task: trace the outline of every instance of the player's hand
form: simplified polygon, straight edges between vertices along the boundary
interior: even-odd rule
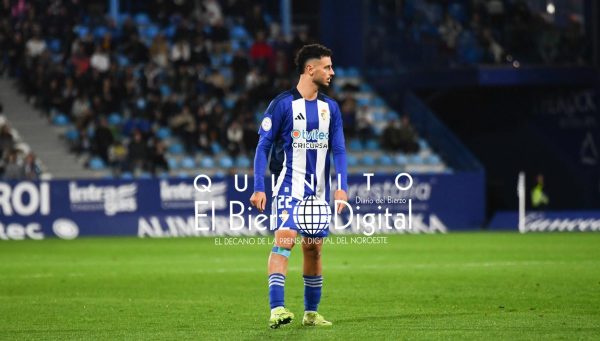
[[[257,208],[261,213],[264,211],[266,203],[266,196],[265,192],[254,192],[251,197],[250,200],[251,205]]]
[[[334,200],[337,200],[346,202],[348,201],[348,197],[346,192],[344,190],[338,189],[340,190],[336,190],[334,194]],[[346,207],[344,204],[340,203],[338,203],[336,207],[336,210],[339,215]]]

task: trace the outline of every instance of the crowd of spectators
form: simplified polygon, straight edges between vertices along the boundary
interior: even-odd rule
[[[183,142],[186,152],[190,154],[200,151],[210,154],[223,149],[233,156],[251,153],[257,142],[256,114],[277,94],[292,87],[294,52],[311,40],[301,31],[291,40],[283,36],[278,25],[270,20],[259,3],[248,1],[224,1],[206,0],[178,7],[179,2],[162,1],[159,5],[147,4],[147,11],[115,18],[95,13],[78,0],[0,1],[0,53],[2,57],[2,71],[19,80],[20,88],[30,102],[47,114],[50,121],[59,116],[65,116],[75,129],[70,142],[73,152],[97,156],[120,171],[152,171],[169,169],[165,160],[166,140],[156,132],[166,127]]]
[[[371,3],[371,14],[369,38],[367,42],[368,59],[374,63],[381,65],[446,67],[480,64],[506,64],[516,66],[527,64],[584,64],[589,52],[585,48],[585,34],[581,9],[574,5],[580,1],[554,1],[551,8],[552,13],[547,11],[546,2],[540,7],[533,5],[541,2],[522,0],[464,0],[442,1],[412,0],[397,1],[393,0],[385,0]]]
[[[26,152],[21,149],[17,148],[17,141],[9,124],[3,114],[3,107],[0,102],[0,179],[7,180],[35,180],[39,178],[42,172],[40,165],[35,155],[31,152]]]

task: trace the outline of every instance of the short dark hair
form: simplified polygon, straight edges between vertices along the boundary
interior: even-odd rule
[[[306,63],[309,59],[319,59],[323,57],[332,57],[332,51],[328,48],[323,45],[319,44],[310,44],[302,47],[298,52],[295,57],[295,62],[298,73],[303,74]]]

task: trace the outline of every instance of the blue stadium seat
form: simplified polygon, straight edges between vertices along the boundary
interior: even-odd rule
[[[170,174],[167,172],[162,172],[158,174],[158,178],[162,179],[166,179],[170,177]]]
[[[122,118],[119,113],[114,112],[110,114],[108,118],[108,123],[113,126],[116,126],[121,125],[122,121]]]
[[[134,178],[133,174],[130,172],[123,172],[121,175],[121,179],[126,180],[133,180]]]
[[[366,106],[370,104],[370,100],[368,98],[364,98],[364,97],[362,98],[358,98],[357,101],[357,105],[360,106]]]
[[[104,162],[101,158],[97,157],[94,157],[89,160],[89,168],[93,170],[102,170],[106,167]]]
[[[214,154],[220,154],[222,152],[222,148],[219,143],[215,142],[211,145],[211,149]]]
[[[168,138],[171,136],[171,132],[169,128],[167,127],[162,127],[157,130],[156,135],[159,139],[163,140]]]
[[[224,101],[224,105],[226,109],[233,109],[233,108],[235,105],[236,101],[234,99],[230,98],[225,98]]]
[[[61,113],[61,114],[56,115],[53,120],[53,123],[58,126],[64,126],[68,124],[69,124],[69,119],[66,115]]]
[[[394,161],[390,156],[386,155],[382,155],[379,159],[379,163],[384,166],[389,166],[393,165]]]
[[[234,163],[231,157],[227,156],[222,156],[219,161],[219,165],[221,168],[225,168],[228,169],[233,167]]]
[[[437,165],[441,163],[441,159],[438,155],[434,154],[431,154],[424,159],[424,163],[430,165]]]
[[[166,84],[162,84],[160,87],[161,96],[165,97],[170,96],[172,92],[170,86]]]
[[[66,139],[69,141],[74,141],[78,139],[79,138],[79,134],[78,130],[74,128],[70,128],[65,134]]]
[[[75,26],[74,30],[80,38],[82,38],[87,35],[90,31],[88,27],[81,25],[77,26]]]
[[[140,179],[150,179],[152,178],[152,174],[148,172],[143,172],[139,174],[137,178]]]
[[[347,70],[347,76],[352,77],[359,77],[360,75],[360,74],[359,70],[355,67],[349,67]]]
[[[147,25],[142,31],[142,37],[147,40],[151,42],[160,32],[158,26],[154,25]]]
[[[214,168],[215,164],[215,163],[212,157],[204,156],[200,162],[200,167],[206,169],[210,169]]]
[[[364,155],[361,159],[361,164],[367,166],[375,166],[376,162],[376,161],[373,156],[372,156],[368,154],[366,155]]]
[[[252,163],[252,161],[246,156],[242,156],[239,156],[236,161],[236,166],[239,168],[250,168]]]
[[[224,172],[219,170],[220,171],[215,172],[214,177],[216,179],[222,179],[226,177],[226,174]]]
[[[429,146],[428,142],[424,139],[420,138],[418,142],[420,149],[428,149],[429,147]]]
[[[101,39],[105,34],[109,32],[107,28],[104,26],[99,26],[94,29],[93,34],[95,39]]]
[[[171,153],[177,155],[183,154],[184,150],[184,148],[182,144],[180,143],[174,143],[170,145],[168,149],[169,153]]]
[[[179,162],[174,158],[168,158],[167,161],[168,165],[170,170],[177,170],[179,167]]]
[[[178,172],[177,174],[177,178],[184,179],[190,178],[190,175],[186,172]]]
[[[122,55],[119,54],[117,57],[117,61],[118,65],[122,67],[126,67],[129,66],[130,63],[128,58],[126,56]]]
[[[194,169],[196,165],[196,163],[194,159],[190,157],[186,157],[182,159],[181,163],[181,167],[185,169]]]
[[[408,162],[408,158],[403,154],[398,154],[398,155],[394,157],[394,160],[397,165],[406,165]]]
[[[172,25],[167,26],[164,31],[165,36],[169,39],[172,39],[175,35],[177,28],[175,25],[171,24]]]
[[[390,121],[399,119],[399,114],[395,111],[389,111],[386,116],[386,120]]]
[[[363,147],[361,141],[358,139],[351,139],[349,143],[349,149],[352,151],[358,152],[363,150]]]
[[[345,69],[341,67],[338,67],[334,69],[335,73],[337,77],[345,77],[347,76],[346,71]]]
[[[375,106],[380,107],[385,105],[385,101],[380,97],[375,97],[372,101],[372,105]]]
[[[139,13],[135,15],[134,20],[138,27],[139,26],[145,26],[149,24],[150,23],[150,19],[148,15],[145,13]]]
[[[244,40],[248,35],[248,34],[246,30],[243,26],[239,25],[236,25],[231,28],[230,33],[230,38],[233,40]]]
[[[416,154],[413,154],[408,157],[410,163],[415,164],[424,164],[424,160],[423,159],[420,155]]]
[[[346,158],[348,166],[351,167],[357,166],[358,164],[358,159],[352,154],[347,154]]]
[[[59,53],[61,50],[61,41],[58,39],[52,39],[48,42],[48,46],[51,52],[54,53]]]
[[[377,140],[373,139],[369,139],[366,144],[366,149],[370,151],[375,151],[379,149],[379,144]]]

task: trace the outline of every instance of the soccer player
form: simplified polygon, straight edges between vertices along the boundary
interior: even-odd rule
[[[289,257],[298,233],[302,236],[304,290],[305,311],[302,324],[306,326],[332,326],[317,311],[320,301],[323,282],[322,274],[321,251],[323,240],[328,234],[328,220],[323,230],[309,231],[298,224],[293,214],[295,206],[306,199],[330,202],[330,153],[332,153],[339,184],[334,193],[334,200],[347,201],[347,170],[345,146],[341,115],[337,102],[318,91],[323,87],[328,87],[334,74],[331,57],[332,51],[320,44],[310,44],[300,49],[296,56],[295,61],[300,77],[296,88],[283,92],[272,101],[266,111],[259,130],[259,139],[254,164],[254,192],[250,199],[252,205],[263,211],[267,203],[264,180],[267,161],[271,151],[270,171],[275,175],[276,183],[273,189],[271,229],[275,230],[275,243],[268,261],[270,308],[271,306],[270,327],[275,328],[291,322],[295,315],[284,306],[284,288]],[[340,213],[345,207],[338,202],[336,209]]]

